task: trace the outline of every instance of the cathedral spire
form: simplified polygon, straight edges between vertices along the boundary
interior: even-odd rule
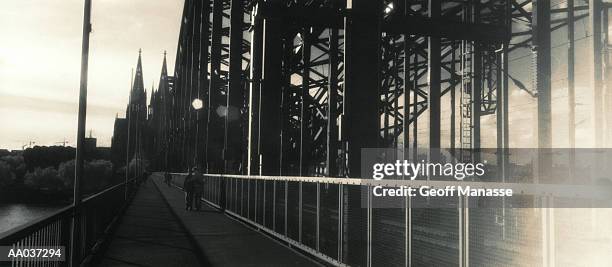
[[[142,62],[141,55],[142,51],[143,50],[139,49],[139,53],[136,71],[134,79],[134,81],[131,92],[131,101],[139,101],[144,96],[146,100],[146,96],[144,93],[144,84],[143,79]]]
[[[152,83],[151,92],[149,105],[153,105],[154,101],[155,101],[154,97],[156,93],[154,85],[154,80]]]
[[[162,67],[161,73],[162,79],[165,79],[167,76],[167,71],[166,54],[167,54],[165,50],[164,51],[164,55]]]
[[[158,86],[158,91],[161,91],[162,98],[163,98],[167,97],[165,96],[168,92],[168,83],[167,64],[166,56],[167,54],[165,50],[163,60],[161,72],[160,79]]]

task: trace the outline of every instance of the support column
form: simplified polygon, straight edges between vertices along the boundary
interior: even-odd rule
[[[414,59],[412,65],[413,81],[412,79],[413,89],[413,104],[412,102],[413,107],[412,112],[413,120],[412,124],[413,124],[412,156],[412,160],[416,161],[418,157],[418,117],[419,113],[418,106],[418,96],[419,86],[418,82],[419,78],[418,76],[419,62],[419,56],[415,50],[414,54]]]
[[[348,152],[349,156],[348,163],[349,177],[360,177],[361,153],[361,148],[376,147],[379,139],[379,128],[378,101],[371,101],[379,98],[380,74],[380,27],[379,8],[380,4],[375,1],[354,1],[352,5],[352,18],[346,19],[345,24],[345,59],[345,100],[347,128],[351,130],[346,133],[349,144]]]
[[[437,36],[432,36],[428,38],[428,78],[429,87],[428,102],[429,124],[429,148],[437,150],[440,148],[441,114],[441,105],[440,101],[441,97],[441,38]],[[439,20],[441,16],[441,1],[431,0],[429,2],[429,16],[431,20]],[[430,151],[430,161],[434,161],[438,158],[436,155],[432,155],[432,151]]]
[[[450,154],[454,157],[456,150],[456,93],[455,76],[456,70],[455,72],[456,64],[455,65],[457,47],[453,40],[451,48],[452,52],[451,53],[451,77],[450,100]]]
[[[310,122],[309,105],[310,69],[311,44],[310,27],[306,27],[302,33],[303,42],[302,51],[303,70],[302,75],[302,82],[300,96],[301,94],[300,119],[300,136],[299,159],[299,176],[306,176],[310,159],[310,144],[311,139],[309,126]]]
[[[328,80],[329,86],[328,90],[327,131],[327,156],[326,160],[327,174],[328,177],[335,177],[338,173],[337,163],[338,153],[338,139],[337,112],[338,72],[338,30],[333,28],[329,30],[329,75]]]
[[[605,126],[603,130],[604,134],[603,141],[603,147],[609,147],[612,143],[612,116],[610,116],[610,112],[612,112],[612,65],[609,58],[610,54],[609,47],[609,36],[608,32],[609,28],[608,24],[609,22],[609,6],[605,5],[603,10],[602,19],[603,32],[604,36],[602,44],[603,48],[602,52],[602,56],[604,64],[604,75],[602,80],[605,81],[604,87],[605,87],[604,99],[604,104],[602,108],[604,110],[603,121],[605,122]]]
[[[196,163],[195,160],[197,156],[195,147],[197,146],[196,137],[197,134],[194,120],[196,112],[191,105],[191,101],[195,98],[194,89],[194,81],[195,83],[194,75],[195,47],[194,47],[196,36],[193,34],[196,26],[196,10],[195,1],[192,0],[189,11],[189,24],[187,36],[189,36],[187,43],[187,54],[185,78],[185,93],[188,100],[189,98],[189,104],[185,112],[185,123],[187,128],[186,157],[187,163],[192,166]]]
[[[201,19],[201,15],[200,15],[202,0],[195,0],[193,8],[192,38],[191,42],[190,57],[191,57],[189,69],[190,81],[190,91],[191,99],[200,98],[200,81],[199,66],[201,65],[200,60],[201,37],[200,33]],[[202,115],[201,110],[195,110],[192,108],[190,113],[192,118],[189,122],[193,135],[193,146],[192,148],[194,157],[193,161],[195,165],[199,165],[202,152],[198,149],[200,146],[201,140],[200,136],[201,132],[199,121]]]
[[[238,174],[242,157],[243,148],[242,143],[241,110],[243,106],[244,95],[242,63],[242,49],[243,35],[244,13],[244,0],[231,0],[230,17],[229,66],[229,79],[227,97],[227,112],[225,118],[225,138],[223,156],[225,163],[224,169],[226,174]]]
[[[207,173],[219,173],[222,169],[222,157],[224,138],[224,122],[219,113],[222,107],[221,106],[226,104],[226,100],[221,93],[222,83],[220,75],[221,75],[222,31],[223,16],[222,12],[223,8],[223,0],[214,0],[212,14],[212,30],[210,56],[210,67],[211,71],[210,75],[209,96],[207,150]]]
[[[375,148],[380,138],[380,118],[378,109],[380,96],[379,89],[380,83],[381,57],[380,53],[382,2],[378,1],[359,0],[347,2],[347,7],[350,11],[349,16],[345,20],[345,100],[346,130],[346,135],[348,143],[348,177],[360,177],[361,161],[361,148]],[[347,199],[343,215],[345,234],[342,254],[348,265],[361,266],[370,266],[369,239],[368,226],[369,218],[366,211],[361,205],[361,187],[347,187],[343,197]]]
[[[551,148],[552,144],[551,115],[551,41],[550,14],[550,1],[546,0],[534,0],[533,33],[533,42],[535,50],[536,70],[535,84],[538,95],[538,148],[542,149]],[[539,156],[539,177],[544,178],[549,173],[552,164],[551,159],[547,151],[540,150]]]
[[[82,210],[81,203],[82,198],[81,185],[81,180],[84,175],[84,167],[85,136],[86,122],[87,100],[88,65],[90,36],[91,30],[91,0],[86,0],[84,4],[84,15],[82,37],[81,72],[80,77],[79,102],[77,138],[77,145],[75,158],[75,173],[73,185],[73,201],[74,215],[72,219],[70,239],[69,260],[70,266],[76,266],[80,265],[82,257],[81,253],[81,248],[86,246],[81,240],[83,240],[82,222],[80,219]],[[129,173],[129,161],[126,167],[126,173]],[[125,188],[128,186],[126,181]]]
[[[259,101],[261,88],[263,53],[263,21],[257,14],[253,14],[251,40],[251,59],[250,74],[249,103],[249,113],[248,117],[249,123],[248,127],[249,131],[248,146],[247,173],[248,175],[259,174],[260,170],[259,165]]]
[[[259,102],[259,136],[260,140],[259,155],[261,159],[261,175],[280,175],[281,135],[281,110],[282,90],[284,87],[282,81],[282,58],[283,52],[282,37],[281,33],[283,29],[282,22],[276,19],[268,18],[264,20],[263,37],[263,82]]]
[[[502,121],[503,151],[502,164],[502,182],[506,182],[506,173],[508,165],[509,159],[509,96],[509,72],[509,59],[508,54],[509,40],[503,43],[503,45],[501,58],[502,62],[502,77],[498,77],[502,79],[502,113],[503,114]]]
[[[202,2],[200,7],[199,15],[201,16],[200,23],[200,42],[199,79],[198,98],[202,100],[204,104],[202,109],[199,112],[197,122],[197,126],[199,130],[199,133],[197,137],[199,140],[198,152],[200,156],[197,163],[204,167],[207,161],[207,149],[206,142],[208,134],[208,113],[210,109],[207,99],[209,99],[208,61],[209,55],[208,49],[210,44],[209,38],[210,38],[209,24],[210,14],[210,0],[199,0]]]
[[[506,6],[506,26],[508,30],[508,36],[506,40],[503,44],[502,59],[503,70],[502,83],[503,90],[502,97],[502,104],[503,106],[502,111],[504,115],[503,118],[503,139],[504,155],[502,164],[504,171],[503,182],[507,181],[506,180],[506,170],[508,165],[509,159],[509,141],[510,137],[509,132],[509,99],[508,95],[509,91],[509,52],[508,50],[511,37],[512,17],[511,19],[512,9],[512,3],[509,1],[507,1]]]
[[[574,0],[567,0],[567,37],[568,41],[567,60],[567,76],[568,98],[568,134],[570,154],[568,165],[569,165],[569,174],[572,180],[575,176],[575,150],[576,144],[575,131],[576,127],[575,114],[575,56],[575,37],[574,33],[575,29],[574,4]]]
[[[472,71],[473,77],[471,92],[472,103],[471,108],[472,131],[471,136],[472,150],[472,162],[480,162],[481,134],[481,110],[482,102],[483,76],[483,45],[480,43],[475,41],[473,44],[473,54],[472,59],[473,67]],[[472,9],[473,23],[480,23],[480,6],[479,1],[473,3]]]
[[[593,76],[594,110],[593,110],[595,141],[595,147],[602,147],[603,145],[603,98],[603,90],[602,86],[603,82],[602,77],[602,41],[601,15],[602,5],[601,0],[589,0],[590,29],[592,34],[593,67]]]
[[[414,90],[411,78],[411,54],[412,56],[411,48],[408,42],[409,36],[408,34],[404,34],[404,44],[403,48],[404,52],[404,78],[403,76],[404,84],[404,98],[403,96],[404,103],[403,114],[404,112],[403,129],[403,139],[404,159],[409,159],[410,139],[410,125],[411,109],[410,111],[411,97],[410,93],[412,88]]]
[[[504,109],[506,100],[503,96],[507,95],[507,87],[505,87],[505,81],[507,69],[504,69],[507,51],[505,42],[496,56],[497,65],[496,70],[497,81],[496,82],[497,97],[496,110],[496,126],[497,160],[497,169],[499,181],[504,181],[504,171],[505,143],[506,136],[504,130],[504,125],[507,115]]]

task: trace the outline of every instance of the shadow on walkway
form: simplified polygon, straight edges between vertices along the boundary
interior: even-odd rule
[[[188,236],[155,186],[150,182],[146,185],[141,186],[134,199],[122,217],[119,225],[114,233],[107,249],[98,262],[98,266],[197,266],[206,265],[205,261],[198,259],[197,249],[190,241]]]
[[[107,249],[98,262],[98,266],[317,266],[320,265],[284,245],[248,227],[205,204],[203,211],[185,211],[184,206],[184,193],[176,187],[169,187],[162,183],[162,177],[153,175],[146,185],[142,186],[124,215],[112,238]]]

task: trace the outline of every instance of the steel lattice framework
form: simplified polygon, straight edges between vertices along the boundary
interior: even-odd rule
[[[498,51],[510,38],[510,2],[498,0],[484,1],[404,1],[368,3],[335,1],[211,1],[188,0],[185,4],[172,87],[165,102],[171,106],[167,112],[168,152],[172,167],[181,168],[195,164],[205,165],[210,172],[340,176],[356,175],[360,147],[413,147],[418,145],[417,134],[418,117],[427,112],[429,116],[429,147],[440,147],[440,98],[450,92],[453,104],[464,108],[462,130],[456,129],[453,121],[451,132],[462,132],[461,148],[479,147],[478,117],[496,112],[497,92],[504,75],[498,70],[502,64]],[[195,111],[189,107],[194,98],[205,99],[204,109]],[[456,138],[454,134],[450,145],[454,150]],[[470,96],[457,100],[455,94]]]
[[[431,148],[448,147],[463,160],[472,160],[479,155],[469,152],[481,147],[480,117],[494,114],[497,122],[497,148],[508,148],[508,96],[509,80],[538,97],[538,132],[540,147],[551,147],[550,91],[551,57],[551,32],[568,28],[568,50],[574,51],[573,27],[577,21],[590,18],[595,55],[606,52],[607,4],[597,0],[585,3],[520,0],[376,1],[365,3],[360,1],[268,1],[186,0],[183,14],[174,75],[162,77],[159,90],[155,97],[159,117],[157,154],[169,155],[162,161],[176,170],[195,164],[204,166],[211,172],[332,176],[357,176],[361,147]],[[596,57],[592,65],[599,70],[594,73],[596,142],[604,143],[604,126],[609,118],[603,116],[603,78],[607,69],[607,57]],[[532,82],[521,81],[508,75],[509,53],[533,53]],[[568,59],[568,87],[573,88],[574,59]],[[195,97],[204,100],[204,109],[197,111],[192,109],[190,103]],[[426,140],[419,140],[419,127],[428,133]],[[441,131],[451,132],[449,140],[441,140]],[[442,114],[441,105],[449,106],[450,114]],[[446,118],[450,123],[441,125]]]
[[[552,147],[551,90],[551,32],[567,28],[567,69],[570,147],[575,147],[574,26],[577,21],[589,19],[594,72],[593,78],[596,145],[611,140],[611,116],[604,116],[605,103],[612,103],[612,94],[604,94],[604,77],[608,77],[608,5],[600,0],[579,1],[519,0],[288,0],[185,0],[174,73],[171,77],[162,72],[159,90],[153,95],[152,110],[157,167],[167,170],[183,171],[197,164],[210,173],[256,176],[343,177],[360,177],[361,149],[375,147],[404,149],[407,158],[418,160],[417,148],[447,148],[462,161],[479,161],[481,144],[481,117],[495,115],[499,182],[505,182],[506,153],[509,146],[508,103],[509,82],[537,97],[539,148]],[[318,229],[319,217],[326,212],[335,216],[338,247],[330,256],[333,262],[361,265],[398,260],[372,256],[372,244],[365,250],[360,244],[372,239],[372,233],[384,237],[390,247],[377,248],[379,253],[410,247],[409,241],[397,239],[394,231],[424,236],[421,246],[437,244],[441,256],[435,260],[438,265],[453,264],[458,256],[462,265],[469,265],[470,253],[460,249],[484,243],[483,236],[472,238],[468,230],[475,225],[487,231],[498,214],[481,216],[470,224],[468,210],[450,211],[443,210],[415,211],[408,216],[405,210],[363,210],[358,187],[323,187],[320,183],[266,182],[237,176],[233,179],[219,179],[214,194],[220,207],[225,207],[226,193],[238,197],[241,214],[298,243],[319,251],[319,231],[316,246],[311,244],[313,231],[303,217],[316,212]],[[531,84],[509,74],[510,53],[525,53],[532,57]],[[390,263],[432,264],[423,258],[428,253],[403,251],[412,258]],[[279,213],[256,213],[261,209],[266,210],[266,205],[284,209],[283,225],[268,225]],[[339,196],[342,206],[322,208],[333,196]],[[191,105],[194,99],[203,99],[204,107],[196,111]],[[509,246],[500,255],[524,255]],[[539,165],[541,173],[547,173],[547,159],[543,156]],[[409,220],[410,230],[397,226]],[[528,254],[525,259],[551,256]],[[450,132],[448,140],[442,140],[442,131]],[[287,192],[298,192],[299,198],[289,197]],[[463,225],[459,233],[453,223]],[[248,202],[246,215],[241,206]]]

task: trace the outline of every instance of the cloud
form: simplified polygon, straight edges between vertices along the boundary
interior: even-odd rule
[[[36,138],[38,144],[53,144],[59,136],[73,136],[76,131],[75,122],[79,89],[83,4],[82,0],[22,0],[3,3],[0,12],[0,98],[0,120],[11,127],[0,130],[0,147],[21,148],[19,143],[6,143],[11,140]],[[98,135],[98,140],[110,140],[115,114],[124,112],[130,89],[131,69],[135,67],[139,48],[143,49],[144,76],[147,87],[159,80],[163,51],[167,49],[170,72],[177,45],[182,9],[184,1],[180,0],[107,0],[93,2],[92,11],[93,32],[91,33],[88,84],[88,128]]]
[[[78,110],[78,103],[73,102],[49,99],[40,97],[20,96],[4,94],[0,93],[0,104],[3,108],[16,111],[23,110],[27,110],[47,112],[53,112],[71,114],[77,114]],[[87,116],[108,116],[108,114],[113,114],[120,111],[125,108],[118,106],[106,106],[95,104],[88,104],[87,111]]]

